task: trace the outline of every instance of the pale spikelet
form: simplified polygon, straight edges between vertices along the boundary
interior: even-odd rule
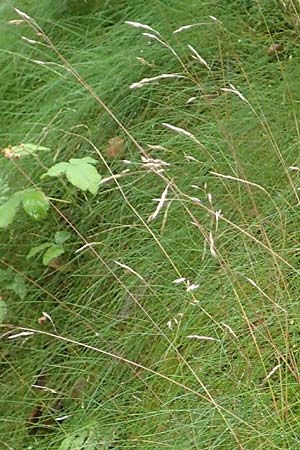
[[[191,196],[187,197],[194,203],[197,204],[202,205],[202,204],[201,200],[196,197],[192,197]]]
[[[55,417],[55,421],[59,421],[57,422],[62,421],[63,421],[69,418],[71,416],[69,415],[63,415],[65,416]]]
[[[31,387],[38,389],[48,391],[46,392],[50,392],[54,394],[55,394],[59,393],[57,391],[48,387],[35,384],[32,384]]]
[[[15,12],[24,19],[27,20],[31,21],[32,20],[30,16],[27,15],[27,14],[16,8],[15,7]]]
[[[151,68],[154,68],[155,66],[155,64],[154,63],[150,63],[143,58],[141,57],[136,57],[136,58],[141,64]]]
[[[157,82],[164,79],[184,78],[186,78],[182,75],[178,74],[162,74],[157,76],[149,78],[145,78],[139,81],[140,82],[133,83],[130,85],[130,89],[134,89],[143,87],[144,85]]]
[[[131,268],[127,265],[119,262],[115,260],[114,261],[115,265],[116,264],[122,268],[133,274],[138,277],[138,278],[144,282],[145,282],[144,278],[137,272]]]
[[[90,242],[88,243],[87,243],[82,246],[76,250],[75,251],[74,253],[76,254],[79,253],[87,248],[89,248],[96,245],[100,244],[100,242]]]
[[[215,228],[216,232],[218,230],[219,218],[222,217],[222,211],[220,210],[218,210],[214,212],[215,216],[216,225]]]
[[[6,23],[13,25],[18,26],[27,22],[23,21],[25,20],[20,19],[18,20],[11,20]]]
[[[209,341],[218,341],[218,339],[212,337],[199,335],[188,335],[187,338],[190,339],[204,340]]]
[[[114,180],[118,179],[129,173],[130,171],[131,170],[127,169],[118,174],[112,175],[112,176],[101,179],[100,183],[98,184],[100,185],[104,184],[113,180]]]
[[[182,26],[179,28],[173,31],[173,34],[175,34],[198,26],[205,25],[208,23],[206,22],[202,22],[204,23],[198,23],[186,25]]]
[[[213,15],[209,15],[209,17],[213,22],[218,24],[222,26],[226,32],[226,28],[224,28],[224,26],[221,20],[220,20],[214,16]]]
[[[187,137],[193,141],[194,142],[203,147],[203,144],[200,143],[192,133],[182,128],[174,126],[170,124],[166,123],[162,123],[162,125],[171,130],[177,133]]]
[[[32,60],[33,62],[39,65],[48,65],[49,63],[43,61],[37,60]]]
[[[166,166],[170,166],[171,164],[159,159],[155,159],[142,156],[141,155],[141,159],[144,167],[155,167]]]
[[[293,171],[300,171],[300,168],[296,166],[290,166],[289,169]]]
[[[263,383],[267,381],[268,379],[272,377],[272,376],[281,366],[281,364],[277,364],[267,375],[263,380]]]
[[[42,316],[46,319],[50,321],[52,325],[55,332],[57,332],[54,322],[51,316],[46,312],[42,312]]]
[[[190,303],[190,305],[195,306],[199,303],[199,300],[193,299]]]
[[[167,322],[167,325],[169,329],[172,329],[172,325],[173,323],[178,326],[179,326],[184,315],[183,313],[178,313],[177,315],[179,319],[178,319],[175,317],[174,317]]]
[[[217,257],[217,255],[215,249],[213,236],[212,231],[210,231],[209,236],[209,242],[210,248],[210,252],[213,257]]]
[[[33,44],[39,44],[41,43],[35,40],[30,39],[24,36],[21,36],[21,40],[22,39],[28,43]]]
[[[211,71],[211,69],[207,62],[202,58],[195,48],[188,44],[188,48],[190,49],[193,54],[193,57],[196,59],[210,71]]]
[[[167,46],[167,44],[161,39],[157,36],[150,33],[142,33],[142,35],[151,39],[153,39],[159,42],[165,46]]]
[[[190,284],[188,287],[187,285],[186,292],[190,292],[195,290],[199,288],[201,286],[198,284]]]
[[[197,99],[198,98],[194,96],[194,97],[189,98],[186,102],[187,105],[192,103],[193,101]]]
[[[212,194],[210,193],[208,193],[207,196],[209,202],[212,207]]]
[[[53,321],[51,317],[48,313],[44,312],[42,312],[42,315],[53,324]]]
[[[241,100],[247,103],[249,103],[247,99],[243,96],[243,94],[239,91],[231,84],[229,84],[230,88],[221,88],[222,91],[227,92],[233,93],[233,94],[238,96]]]
[[[24,331],[22,332],[21,332],[17,334],[8,336],[8,339],[15,339],[21,337],[29,336],[34,334],[34,332],[32,331]]]
[[[151,31],[159,35],[160,37],[160,33],[156,30],[154,29],[150,26],[142,23],[131,21],[125,21],[126,24],[133,27],[138,28],[147,29],[145,30]]]
[[[199,288],[200,286],[199,284],[191,283],[190,282],[187,278],[187,283],[186,292],[191,292]]]
[[[151,150],[156,150],[169,151],[166,147],[159,145],[153,145],[147,144],[147,147]]]
[[[179,284],[183,283],[186,279],[185,277],[181,277],[179,278],[174,280],[173,283],[175,284]]]
[[[188,161],[194,162],[198,162],[198,160],[192,156],[188,155],[185,155],[185,159]]]
[[[211,171],[209,173],[215,176],[217,176],[221,178],[227,179],[240,182],[246,184],[256,187],[261,190],[268,194],[266,190],[260,185],[256,183],[252,182],[236,177],[230,175],[226,175]]]
[[[163,207],[165,203],[166,200],[169,187],[169,184],[168,184],[162,193],[161,198],[160,196],[159,202],[154,212],[149,217],[147,221],[150,222],[154,220],[158,215],[160,211]]]
[[[233,338],[238,338],[238,337],[235,333],[230,326],[223,322],[222,323],[222,324],[224,327],[225,328],[229,331],[229,333],[233,335],[235,337]]]

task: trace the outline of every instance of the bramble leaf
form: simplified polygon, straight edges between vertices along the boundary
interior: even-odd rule
[[[70,238],[71,234],[70,232],[66,231],[62,230],[64,231],[57,231],[54,238],[57,245],[60,245],[67,241]]]
[[[62,162],[54,165],[47,171],[45,175],[52,176],[58,176],[64,173],[71,184],[83,191],[88,191],[94,195],[97,193],[101,176],[93,165],[98,161],[90,157],[86,157],[80,159],[76,158],[72,158],[67,162]]]
[[[32,257],[49,247],[53,245],[52,242],[47,242],[42,244],[31,248],[29,252],[26,257],[28,259],[32,258]]]
[[[11,224],[13,221],[17,211],[20,201],[20,200],[19,196],[15,195],[14,194],[11,198],[0,206],[0,228],[4,228]]]
[[[43,256],[43,264],[46,266],[48,266],[51,261],[61,255],[65,252],[65,250],[62,246],[54,244],[55,245],[50,246]]]
[[[27,292],[27,288],[26,284],[24,280],[21,276],[17,275],[15,275],[14,278],[11,283],[8,283],[5,287],[6,289],[11,290],[17,295],[19,296],[22,301],[25,297]]]
[[[45,219],[47,215],[47,211],[49,207],[49,203],[47,198],[43,192],[35,190],[28,190],[19,192],[23,206],[24,210],[32,219],[37,220]]]
[[[66,172],[69,163],[63,162],[56,164],[49,169],[45,175],[48,175],[52,177],[56,177],[61,175]]]

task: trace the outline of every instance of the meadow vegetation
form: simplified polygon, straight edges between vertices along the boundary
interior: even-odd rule
[[[20,209],[12,223],[0,229],[0,310],[1,326],[0,449],[72,449],[211,450],[298,449],[300,444],[299,347],[300,342],[299,271],[299,147],[300,143],[299,50],[298,5],[296,1],[255,0],[222,0],[218,2],[170,0],[126,0],[50,1],[7,0],[0,5],[1,125],[0,190],[0,207],[15,193],[33,188],[43,192],[50,203],[46,219],[35,221]],[[54,164],[87,158],[101,177],[95,192],[82,189],[62,172],[57,177],[43,176]],[[37,150],[16,158],[7,151],[20,143],[37,145]],[[81,186],[88,177],[81,166]]]

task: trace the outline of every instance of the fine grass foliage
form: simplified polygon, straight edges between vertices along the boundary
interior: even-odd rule
[[[0,218],[6,227],[0,230],[1,401],[0,444],[3,448],[112,449],[297,449],[299,445],[299,232],[299,121],[298,80],[299,59],[297,26],[288,19],[292,11],[282,2],[219,1],[217,5],[192,1],[188,5],[178,0],[152,2],[146,9],[144,2],[57,2],[20,2],[9,1],[1,10],[1,106],[2,110],[0,174]],[[17,205],[13,203],[11,217],[3,215],[8,202],[24,203],[19,192],[46,193],[48,218],[38,223],[18,213],[12,222]],[[32,146],[26,157],[7,157],[11,142]]]

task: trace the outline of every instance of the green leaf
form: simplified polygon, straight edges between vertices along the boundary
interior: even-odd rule
[[[13,195],[10,199],[0,206],[0,228],[4,228],[11,224],[13,221],[17,211],[20,201],[20,199],[18,195]]]
[[[26,143],[28,144],[21,144],[17,146],[10,147],[9,149],[14,155],[23,156],[27,156],[35,153],[39,151],[47,151],[50,149],[49,148],[34,144]],[[5,153],[5,148],[4,151]]]
[[[63,162],[56,164],[49,169],[45,175],[48,175],[52,177],[56,177],[61,175],[61,174],[65,173],[68,167],[69,163]]]
[[[70,159],[70,164],[66,173],[67,179],[75,186],[84,191],[89,191],[94,195],[97,193],[101,177],[93,166],[95,162],[92,158],[86,157],[88,158],[76,159]]]
[[[60,245],[67,241],[70,238],[71,234],[70,232],[66,231],[62,230],[64,231],[59,231],[55,233],[55,240],[56,244]]]
[[[2,300],[0,298],[0,324],[3,323],[7,314],[7,307],[6,303]]]
[[[93,158],[89,157],[86,157],[82,158],[79,159],[77,158],[73,159],[70,159],[70,163],[75,162],[75,161],[80,163],[83,162],[89,164],[93,164],[94,166],[97,162],[97,160]]]
[[[99,442],[99,438],[98,440],[92,430],[87,429],[83,429],[65,437],[61,443],[58,450],[88,450],[86,449],[93,450],[105,450],[109,447],[103,442]]]
[[[65,251],[63,247],[59,245],[55,245],[55,244],[48,248],[48,249],[43,256],[43,264],[46,266],[54,259],[63,254]]]
[[[19,192],[22,202],[24,210],[32,219],[37,220],[45,219],[47,215],[47,211],[49,207],[49,203],[47,198],[43,192],[35,190],[28,190]]]
[[[47,242],[42,244],[31,248],[29,252],[26,257],[28,259],[32,258],[32,257],[49,247],[53,245],[52,242]]]
[[[17,295],[19,296],[22,301],[25,297],[27,292],[27,288],[26,284],[24,280],[21,276],[17,275],[16,274],[12,282],[6,285],[5,288],[11,290]]]
[[[88,191],[94,195],[97,193],[101,176],[93,165],[98,161],[90,157],[86,157],[80,159],[74,158],[70,159],[69,163],[64,162],[56,164],[47,171],[46,175],[53,176],[58,176],[64,173],[71,184],[83,191]]]

